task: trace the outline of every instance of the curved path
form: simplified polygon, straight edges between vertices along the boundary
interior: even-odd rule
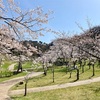
[[[25,78],[25,76],[21,77],[20,77],[8,80],[0,83],[0,100],[11,100],[9,96],[8,97],[8,92],[11,87],[16,84],[19,83],[19,82],[24,80]],[[28,78],[40,75],[41,74],[43,74],[43,72],[33,72],[29,74],[28,73]],[[12,70],[14,68],[12,67],[16,64],[13,64],[9,66]]]
[[[96,78],[91,79],[80,81],[75,82],[71,83],[61,84],[49,86],[40,87],[34,88],[28,88],[28,93],[35,92],[37,92],[49,90],[58,89],[70,87],[82,85],[89,84],[95,82],[100,82],[100,77],[98,77]],[[11,96],[12,95],[24,94],[24,91],[26,90],[22,89],[21,90],[17,90],[9,91],[9,95]]]
[[[24,80],[25,78],[25,76],[21,77],[20,77],[8,80],[9,81],[1,82],[0,85],[0,100],[11,100],[9,96],[7,95],[11,95],[24,94],[24,89],[18,90],[9,91],[9,90],[11,87],[19,82]],[[31,92],[36,92],[50,90],[56,89],[69,87],[81,85],[89,84],[93,82],[99,82],[100,81],[100,77],[98,77],[96,78],[89,79],[87,80],[79,81],[72,83],[61,84],[49,86],[40,87],[36,88],[30,88],[28,89],[28,93]],[[40,75],[41,74],[43,74],[43,72],[32,72],[34,73],[30,73],[28,74],[28,78]],[[10,66],[13,66],[9,68],[13,69],[11,68],[13,68],[14,64]]]

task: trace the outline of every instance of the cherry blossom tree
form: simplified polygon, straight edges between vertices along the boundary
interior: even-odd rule
[[[77,59],[79,60],[78,63],[80,63],[80,67],[82,68],[82,74],[84,71],[84,67],[86,64],[86,60],[91,59],[93,59],[91,63],[94,63],[92,64],[91,64],[93,69],[93,73],[92,77],[93,76],[95,75],[94,68],[94,64],[96,59],[99,60],[100,58],[100,44],[99,46],[100,38],[100,27],[98,26],[91,28],[89,30],[83,31],[85,32],[79,35],[74,35],[73,37],[65,38],[59,38],[53,41],[53,46],[51,46],[51,51],[52,51],[51,55],[54,51],[54,55],[57,55],[55,56],[57,60],[57,58],[63,58],[65,59],[67,55],[67,58],[71,58],[70,60],[71,62],[71,59],[75,59],[73,60]],[[77,77],[80,77],[79,76],[79,69],[78,71],[77,74],[78,72]],[[75,65],[77,64],[72,64]],[[76,78],[78,79],[80,78],[78,78]]]
[[[99,62],[100,58],[100,44],[99,46],[100,38],[100,26],[96,26],[91,28],[88,30],[84,31],[84,33],[78,36],[75,36],[70,39],[70,43],[77,48],[83,52],[82,56],[81,57],[88,59],[92,59],[90,60],[89,61],[89,67],[91,65],[93,69],[93,75],[92,76],[96,75],[95,74],[94,63],[95,65],[96,60],[98,60]],[[84,72],[84,65],[82,68],[82,72]]]
[[[39,37],[37,36],[43,36],[43,31],[47,31],[49,32],[52,30],[49,30],[43,25],[48,23],[49,15],[50,14],[53,12],[49,11],[46,13],[44,13],[43,9],[40,7],[33,8],[29,10],[25,9],[23,10],[19,5],[19,0],[18,2],[14,0],[0,0],[0,50],[4,51],[5,49],[5,53],[9,54],[13,52],[15,54],[19,53],[19,57],[21,57],[21,55],[24,55],[29,57],[30,55],[31,57],[35,50],[32,46],[27,47],[30,49],[28,49],[24,46],[22,45],[21,41],[25,40],[26,39],[35,39]],[[11,45],[15,43],[17,45]],[[6,44],[6,49],[4,47],[4,46]],[[4,44],[3,44],[1,43],[6,43],[5,44]],[[13,46],[12,48],[10,47]],[[19,45],[18,43],[19,41]],[[7,39],[4,39],[5,38]]]
[[[26,34],[28,36],[31,38],[37,38],[39,34],[40,35],[44,35],[40,32],[43,31],[45,28],[42,27],[43,24],[48,22],[48,17],[49,19],[48,14],[49,16],[50,12],[46,13],[44,13],[41,7],[33,8],[35,9],[27,10],[23,11],[14,0],[5,0],[5,2],[2,0],[0,0],[0,18],[1,24],[0,22],[1,26],[3,24],[8,28],[9,32],[10,33],[14,33],[11,35],[17,36],[18,40],[19,39],[23,38],[23,35],[25,39],[26,37],[25,38]],[[14,15],[9,15],[10,13],[10,12]]]

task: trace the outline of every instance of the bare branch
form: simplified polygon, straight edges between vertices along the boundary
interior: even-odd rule
[[[85,31],[81,25],[79,23],[75,22],[78,27],[85,33]]]

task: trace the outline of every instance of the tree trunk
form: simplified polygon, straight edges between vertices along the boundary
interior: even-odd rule
[[[44,72],[45,77],[47,75],[47,71],[45,67]]]
[[[71,78],[72,72],[71,70],[69,78]]]
[[[78,62],[79,64],[79,65],[80,70],[82,66],[82,62],[80,57]]]
[[[95,73],[94,64],[92,65],[93,69],[93,75],[91,76],[95,76]]]
[[[19,62],[17,72],[18,74],[20,69],[22,73],[22,65],[20,60]]]
[[[68,72],[69,66],[69,62],[67,60],[66,62],[66,75]]]
[[[47,74],[47,67],[46,69],[43,62],[43,68],[45,77]]]
[[[24,96],[28,95],[27,94],[27,81],[26,79],[25,86],[25,91]]]
[[[54,82],[54,66],[52,67],[53,79],[53,84]]]
[[[79,80],[79,69],[77,69],[77,80]]]
[[[43,63],[43,68],[45,77],[47,75],[47,71],[45,67],[44,62]]]
[[[89,63],[89,69],[91,69],[91,65]]]

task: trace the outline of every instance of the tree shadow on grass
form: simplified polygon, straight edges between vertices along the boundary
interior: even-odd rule
[[[80,79],[77,79],[70,81],[70,83],[73,83],[79,80]]]

